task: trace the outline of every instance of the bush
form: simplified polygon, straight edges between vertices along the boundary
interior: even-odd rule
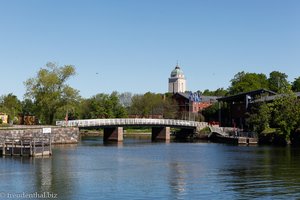
[[[281,130],[272,128],[267,128],[259,134],[259,143],[262,144],[267,144],[272,145],[283,146],[287,145],[286,136]]]
[[[300,146],[300,128],[297,129],[293,132],[292,132],[290,137],[291,143],[293,146]]]
[[[209,127],[206,127],[200,130],[200,134],[209,134],[211,131]]]

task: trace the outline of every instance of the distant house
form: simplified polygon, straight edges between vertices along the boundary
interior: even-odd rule
[[[184,93],[178,92],[173,95],[173,100],[174,98],[177,102],[179,107],[179,111],[181,112],[185,112],[198,113],[204,109],[212,105],[212,104],[217,102],[217,99],[220,97],[212,96],[204,96],[193,93],[186,92]]]
[[[8,115],[5,113],[1,113],[0,111],[0,118],[3,124],[7,124],[8,122]]]

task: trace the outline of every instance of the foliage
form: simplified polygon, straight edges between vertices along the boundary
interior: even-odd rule
[[[21,104],[22,104],[22,114],[25,115],[35,115],[35,114],[37,111],[36,105],[34,103],[31,99],[27,99],[23,100]]]
[[[291,133],[291,138],[290,136],[291,143],[292,145],[296,145],[299,146],[300,144],[300,128],[297,128],[296,130]]]
[[[218,88],[217,90],[213,91],[211,91],[207,89],[202,92],[204,93],[202,93],[200,91],[197,93],[201,93],[202,94],[201,95],[208,96],[227,96],[225,95],[229,92],[223,88]]]
[[[37,113],[36,113],[43,123],[52,124],[56,115],[58,114],[58,111],[65,111],[72,110],[79,98],[79,91],[76,90],[67,85],[67,80],[76,74],[74,66],[70,65],[67,65],[60,67],[53,63],[47,63],[46,68],[42,68],[38,71],[37,75],[33,78],[28,79],[25,83],[26,89],[26,95],[25,95],[28,99],[32,99],[37,109]]]
[[[299,77],[297,78],[296,78],[292,84],[292,90],[295,92],[300,92],[300,77]]]
[[[120,104],[126,108],[129,108],[131,106],[132,98],[132,93],[128,92],[124,92],[126,93],[122,93],[118,95],[119,101],[120,99]]]
[[[279,141],[281,136],[288,140],[290,138],[291,134],[294,130],[300,126],[300,100],[292,93],[288,93],[290,94],[285,94],[270,103],[265,102],[260,105],[256,107],[253,107],[250,116],[250,122],[253,130],[259,133],[264,134],[263,130],[264,131],[269,129],[270,127],[280,129],[276,132],[276,136]]]
[[[270,144],[278,146],[278,145],[283,146],[284,146],[288,143],[287,142],[285,135],[284,135],[281,130],[273,128],[266,128],[266,129],[262,131],[259,135],[259,143],[264,144]]]
[[[290,137],[291,132],[295,130],[300,124],[300,102],[294,94],[286,94],[282,97],[277,99],[271,104],[273,113],[272,118],[274,126],[278,126],[287,139]]]
[[[206,134],[211,133],[211,131],[209,127],[206,127],[200,130],[201,135],[202,134]]]
[[[18,122],[15,119],[21,111],[22,107],[21,103],[16,96],[11,93],[10,94],[0,97],[0,108],[1,112],[8,114],[10,123]]]
[[[80,105],[81,109],[80,118],[86,119],[103,118],[119,118],[126,117],[127,115],[126,109],[122,106],[119,100],[118,96],[119,96],[117,92],[114,92],[110,95],[101,93],[96,95],[91,98],[87,99],[81,101]]]
[[[284,73],[278,72],[279,71],[274,71],[270,73],[268,80],[269,89],[277,93],[283,93],[287,91],[290,87],[290,85],[288,81],[287,80],[288,76]]]
[[[265,74],[249,73],[245,73],[243,70],[242,72],[238,72],[231,81],[231,85],[229,88],[229,93],[230,95],[234,95],[239,93],[246,92],[263,88],[268,88],[268,82],[267,78]]]
[[[269,128],[270,128],[271,113],[271,109],[269,105],[270,104],[264,103],[261,104],[257,106],[252,107],[252,111],[251,109],[252,114],[250,114],[249,121],[250,125],[251,125],[253,130],[259,133]]]
[[[156,94],[148,92],[143,95],[134,95],[132,98],[132,103],[129,109],[129,114],[133,115],[137,115],[141,117],[146,117],[150,115],[163,115],[164,118],[175,118],[177,114],[178,110],[178,106],[176,102],[172,98],[172,97],[168,95]]]
[[[215,103],[213,104],[207,108],[205,108],[202,112],[203,116],[205,117],[205,121],[209,121],[207,122],[214,121],[218,121],[219,119],[218,120],[219,110],[219,104],[217,103]]]

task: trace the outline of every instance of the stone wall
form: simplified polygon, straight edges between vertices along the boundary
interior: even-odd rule
[[[21,128],[10,128],[0,129],[0,137],[3,138],[15,138],[17,139],[23,137],[33,137],[37,138],[42,137],[51,137],[51,143],[54,144],[65,144],[78,143],[80,137],[79,130],[78,128],[74,127],[48,127],[51,128],[51,133],[43,133],[43,128],[49,128],[47,127],[32,127],[34,128],[26,127],[28,128],[23,127]]]

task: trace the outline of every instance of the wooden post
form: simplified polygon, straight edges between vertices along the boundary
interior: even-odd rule
[[[11,149],[12,147],[11,152],[11,156],[13,156],[14,152],[14,140],[12,138],[12,144]]]
[[[4,157],[6,153],[5,150],[6,152],[5,144],[5,140],[3,143],[3,148],[2,146],[3,150],[3,155]]]
[[[42,156],[44,156],[44,140],[42,140]]]
[[[32,145],[32,141],[31,139],[29,144],[30,146],[30,151],[29,156],[32,156],[33,152]]]
[[[49,154],[52,155],[52,151],[51,142],[51,135],[50,133],[49,142]]]
[[[23,140],[21,138],[21,143],[20,156],[23,156]]]
[[[36,150],[35,139],[33,139],[33,156],[35,156],[36,152]]]

